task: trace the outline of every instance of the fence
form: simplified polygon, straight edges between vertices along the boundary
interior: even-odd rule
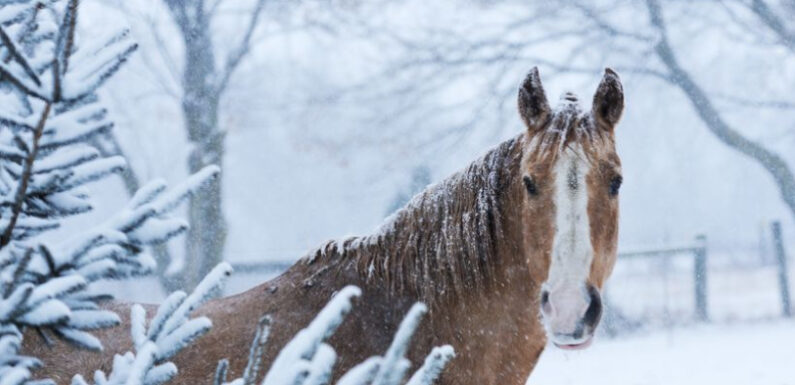
[[[690,254],[693,256],[693,261],[694,295],[696,311],[696,315],[699,320],[705,321],[709,320],[708,307],[707,280],[707,239],[705,235],[696,236],[694,244],[690,246],[638,251],[632,252],[623,252],[618,255],[619,261],[623,259],[651,258],[668,257],[675,255]]]
[[[784,247],[781,225],[779,221],[773,221],[771,227],[778,270],[778,278],[782,309],[782,314],[786,317],[792,317],[792,310],[790,296],[788,275],[787,258]]]

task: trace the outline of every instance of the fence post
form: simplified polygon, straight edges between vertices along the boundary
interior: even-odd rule
[[[787,263],[787,259],[784,248],[780,221],[775,221],[771,223],[774,246],[778,269],[778,274],[782,308],[782,312],[785,317],[792,317],[792,312],[789,288]]]
[[[696,314],[698,319],[702,321],[709,321],[708,313],[707,292],[707,240],[706,235],[701,234],[696,236],[695,241],[696,246],[694,254],[694,276],[695,296]]]

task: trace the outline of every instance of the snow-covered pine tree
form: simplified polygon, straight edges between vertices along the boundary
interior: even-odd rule
[[[325,385],[330,383],[337,356],[333,348],[324,342],[332,335],[352,308],[351,299],[361,295],[360,288],[353,286],[348,286],[339,291],[321,311],[308,327],[298,332],[294,338],[281,350],[272,364],[261,385]],[[372,357],[352,368],[339,379],[336,385],[402,385],[411,364],[405,356],[411,339],[422,317],[427,310],[425,305],[418,303],[411,308],[398,329],[392,343],[383,356]],[[213,385],[255,385],[263,346],[267,341],[270,319],[267,315],[260,320],[259,327],[251,346],[248,362],[242,378],[227,382],[226,373],[228,362],[224,359],[219,363]],[[454,355],[454,350],[450,345],[433,348],[421,367],[411,376],[406,385],[432,385],[439,376],[443,368]]]
[[[116,279],[149,273],[155,265],[154,259],[145,252],[147,246],[164,242],[187,230],[186,222],[170,215],[180,203],[219,172],[212,166],[202,170],[174,189],[168,190],[164,182],[154,181],[141,188],[124,209],[102,224],[60,242],[45,239],[42,234],[59,227],[65,218],[88,212],[93,208],[87,184],[121,171],[125,165],[124,159],[117,157],[103,158],[88,142],[93,136],[111,129],[113,125],[96,92],[122,65],[136,48],[125,30],[102,36],[79,37],[76,33],[78,0],[2,0],[0,4],[0,385],[31,384],[31,370],[41,364],[36,358],[18,355],[24,330],[33,327],[46,339],[59,338],[87,349],[100,350],[102,345],[89,331],[119,324],[118,315],[98,308],[98,302],[110,296],[96,290],[93,283],[102,279]],[[151,345],[139,346],[139,357],[163,358],[174,352],[173,348],[164,353],[157,336],[149,336],[159,353]],[[206,324],[199,325],[186,320],[184,311],[162,336],[172,336],[185,323],[198,327],[191,332],[199,333]]]

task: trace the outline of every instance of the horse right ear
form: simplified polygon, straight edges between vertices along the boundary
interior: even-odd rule
[[[617,73],[610,68],[606,68],[603,78],[600,83],[594,96],[592,111],[594,117],[605,126],[608,130],[612,131],[620,119],[624,108],[624,98],[623,87]]]
[[[537,67],[533,67],[526,77],[518,93],[518,109],[521,117],[530,132],[534,133],[543,128],[550,114],[550,108],[542,85]]]

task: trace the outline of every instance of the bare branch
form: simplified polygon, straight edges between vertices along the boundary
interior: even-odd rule
[[[789,30],[781,19],[768,5],[764,0],[752,0],[750,7],[751,11],[769,28],[774,32],[785,46],[795,54],[795,31]]]
[[[580,67],[562,64],[539,58],[534,58],[533,61],[551,68],[560,72],[577,73],[592,75],[595,74],[600,74],[605,70],[600,67]],[[614,66],[615,70],[622,73],[627,73],[651,76],[667,81],[671,81],[671,75],[667,73],[644,67],[624,66]]]
[[[583,15],[594,23],[596,27],[597,27],[611,37],[624,37],[647,43],[653,41],[653,37],[634,32],[626,31],[622,30],[606,21],[606,20],[592,8],[584,5],[578,2],[577,1],[574,5]]]
[[[708,128],[720,141],[739,152],[755,160],[771,174],[779,188],[783,199],[794,215],[795,213],[795,176],[784,159],[761,145],[747,138],[728,125],[702,88],[695,82],[687,71],[681,67],[668,41],[667,32],[661,8],[657,0],[646,0],[651,23],[659,32],[660,37],[655,48],[657,56],[670,72],[671,83],[677,86],[688,96],[696,111]]]
[[[165,93],[173,97],[178,97],[178,92],[173,89],[172,84],[178,84],[180,79],[179,71],[175,64],[176,62],[158,29],[158,25],[153,18],[147,17],[145,21],[148,25],[155,43],[155,47],[162,58],[170,78],[172,82],[167,81],[156,69],[154,63],[150,60],[149,55],[145,52],[148,50],[142,50],[142,58],[157,79]]]
[[[778,110],[795,110],[795,102],[791,102],[782,100],[759,100],[747,98],[739,96],[720,93],[715,93],[715,97],[737,105],[742,107],[751,108],[780,109]]]
[[[214,0],[214,2],[209,6],[208,15],[212,15],[211,16],[216,14],[218,8],[223,1],[224,0]]]
[[[173,18],[176,24],[183,32],[183,34],[190,30],[190,26],[191,24],[187,14],[186,5],[186,1],[178,0],[164,0],[164,2],[168,7]]]
[[[250,51],[250,43],[252,35],[258,24],[260,16],[264,8],[265,0],[258,0],[242,40],[237,48],[230,52],[219,81],[217,82],[216,87],[218,94],[223,93],[228,83],[231,76],[242,60]]]

